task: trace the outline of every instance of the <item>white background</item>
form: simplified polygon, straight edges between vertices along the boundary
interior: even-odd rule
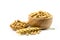
[[[0,0],[0,40],[60,40],[60,3],[59,5],[60,1],[58,0]],[[40,34],[34,35],[24,36],[26,35],[23,36],[19,35],[11,29],[9,25],[15,20],[20,19],[18,20],[27,21],[28,19],[28,14],[29,14],[34,11],[38,11],[39,10],[43,10],[49,12],[53,15],[53,22],[51,26],[51,28],[55,28],[55,30],[46,30],[41,32]]]

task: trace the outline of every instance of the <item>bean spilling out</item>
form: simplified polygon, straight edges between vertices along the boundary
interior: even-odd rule
[[[28,26],[28,24],[24,22],[21,22],[20,20],[16,20],[9,26],[14,30],[19,30],[17,29],[27,28]]]

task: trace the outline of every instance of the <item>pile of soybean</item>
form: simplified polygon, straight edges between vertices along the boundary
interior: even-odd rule
[[[30,35],[35,35],[40,33],[42,29],[48,29],[50,26],[52,22],[52,15],[45,11],[37,11],[39,12],[34,12],[30,14],[28,18],[28,22],[23,22],[19,20],[15,20],[14,22],[10,24],[10,26],[15,32],[16,30],[16,33],[23,35],[27,35],[32,34]]]

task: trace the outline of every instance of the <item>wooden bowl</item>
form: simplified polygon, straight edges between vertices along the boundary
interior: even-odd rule
[[[29,25],[30,25],[34,27],[38,27],[42,29],[48,29],[52,23],[52,18],[53,18],[51,14],[47,12],[40,11],[39,10],[37,14],[37,12],[31,13],[28,18],[30,20],[28,21]],[[45,14],[44,15],[39,17],[35,17],[38,13],[41,13],[43,13],[39,15]],[[31,15],[35,13],[36,15],[32,16]],[[47,14],[48,14],[48,15],[47,16]]]

